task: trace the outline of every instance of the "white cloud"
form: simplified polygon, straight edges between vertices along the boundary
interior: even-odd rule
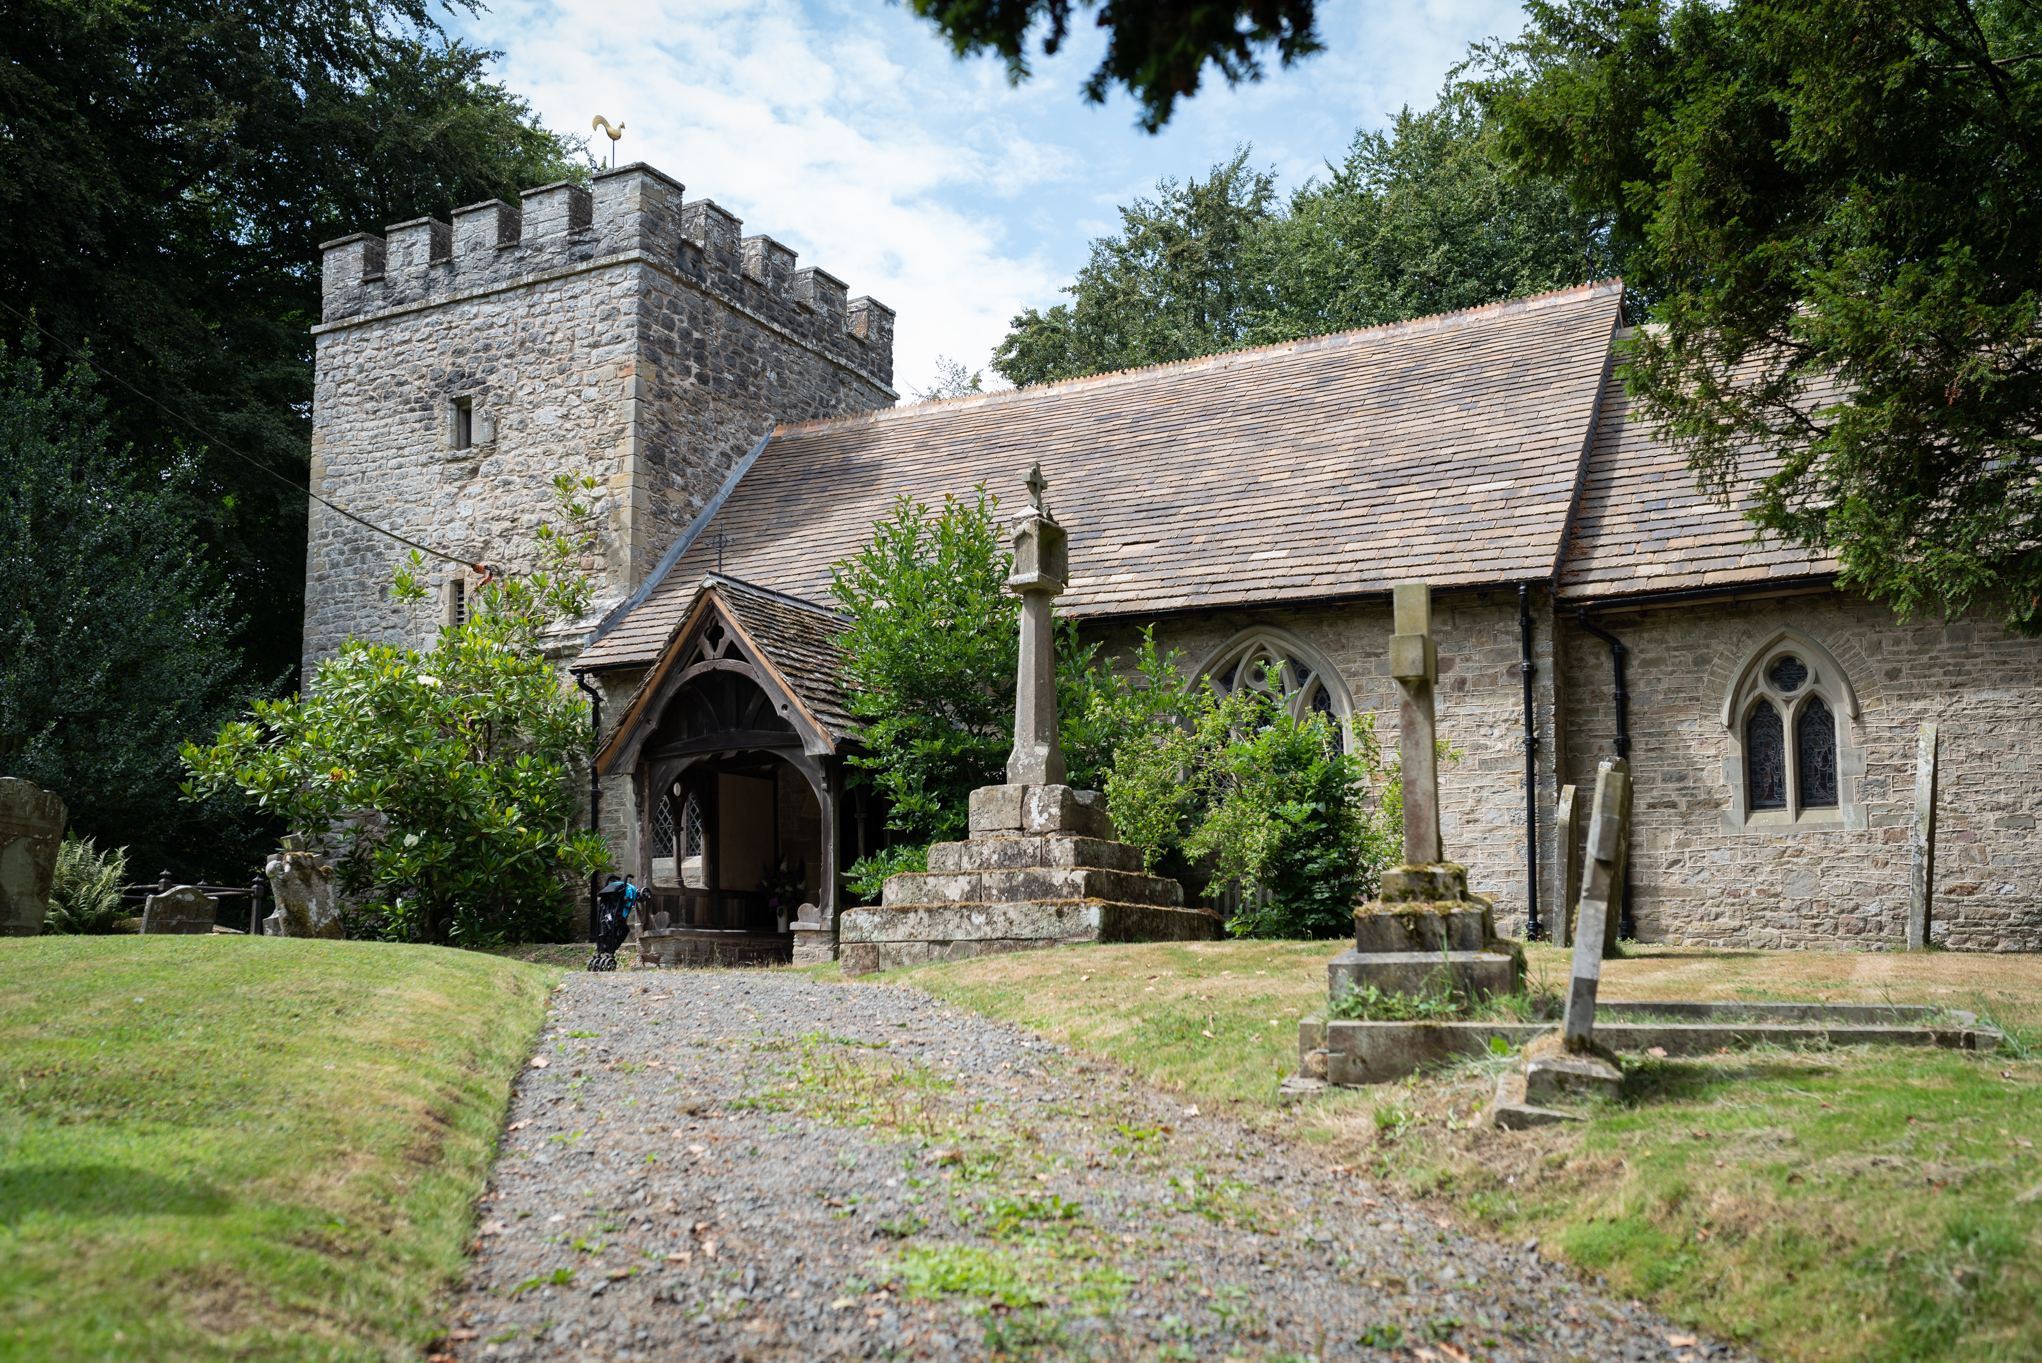
[[[882,0],[546,0],[510,2],[455,31],[506,53],[496,72],[555,128],[583,133],[597,112],[627,126],[619,159],[648,161],[745,219],[747,232],[767,234],[897,311],[896,387],[926,386],[939,353],[981,367],[1019,309],[1051,305],[1084,259],[1090,237],[1116,228],[1115,206],[1150,190],[1159,177],[1199,174],[1244,140],[1292,186],[1340,156],[1357,126],[1377,126],[1401,104],[1427,105],[1469,41],[1520,25],[1513,5],[1489,0],[1321,8],[1329,52],[1250,87],[1208,86],[1159,137],[1141,134],[1124,97],[1095,109],[1076,93],[1101,44],[1085,18],[1058,59],[1037,62],[1033,81],[1010,89],[997,61],[956,61],[925,24]],[[608,139],[597,133],[594,149],[607,158]]]

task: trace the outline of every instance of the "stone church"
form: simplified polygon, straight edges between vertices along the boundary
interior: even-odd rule
[[[1625,752],[1637,787],[1628,905],[1631,933],[1644,941],[1758,947],[1895,947],[1904,937],[1918,727],[1940,722],[1941,755],[1934,935],[1952,949],[2042,950],[2042,855],[2037,854],[2042,648],[1980,617],[1909,622],[1834,585],[1835,564],[1754,540],[1738,513],[1712,505],[1629,405],[1622,384],[1623,286],[1609,281],[1436,317],[1031,388],[901,407],[893,383],[892,312],[776,243],[642,163],[476,206],[326,243],[314,415],[314,490],[359,515],[478,563],[518,568],[556,472],[595,474],[607,514],[596,611],[555,640],[563,665],[602,698],[601,826],[673,923],[768,952],[791,939],[790,908],[806,900],[828,925],[847,901],[838,873],[884,837],[879,813],[844,782],[859,730],[837,689],[829,574],[901,495],[933,504],[982,483],[1015,507],[1024,471],[1039,461],[1070,539],[1071,584],[1057,606],[1113,652],[1150,627],[1216,687],[1256,685],[1349,726],[1367,714],[1393,739],[1396,689],[1385,668],[1394,582],[1433,585],[1440,731],[1459,754],[1442,772],[1444,844],[1514,933],[1551,920],[1561,898],[1553,813],[1563,785],[1592,784],[1598,761]],[[400,546],[315,504],[308,536],[306,672],[348,636],[429,643],[387,589]],[[463,610],[473,572],[440,578],[448,619]]]

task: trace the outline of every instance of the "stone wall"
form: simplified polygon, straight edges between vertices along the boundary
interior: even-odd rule
[[[565,183],[526,192],[518,209],[494,201],[459,210],[450,225],[424,219],[324,245],[324,317],[317,328],[312,478],[314,491],[365,518],[460,558],[516,570],[531,563],[531,532],[552,505],[550,481],[558,473],[590,473],[600,481],[605,524],[603,554],[585,565],[599,577],[597,616],[636,588],[773,425],[843,414],[892,403],[892,312],[817,269],[796,270],[794,253],[766,236],[742,237],[740,221],[709,201],[684,202],[680,184],[636,164],[597,174],[592,191]],[[350,636],[425,643],[445,609],[411,613],[389,597],[390,573],[406,550],[314,502],[307,539],[306,670]],[[436,589],[474,573],[437,561],[429,566]],[[472,443],[459,447],[464,418]]]
[[[1526,920],[1524,737],[1518,602],[1514,591],[1435,593],[1432,613],[1440,663],[1436,705],[1439,734],[1459,751],[1459,761],[1440,765],[1443,838],[1448,858],[1467,865],[1469,888],[1496,899],[1498,931],[1522,937]],[[1166,618],[1155,626],[1159,647],[1182,649],[1188,667],[1201,667],[1241,634],[1254,629],[1280,629],[1303,641],[1339,673],[1358,713],[1374,714],[1378,739],[1392,755],[1397,741],[1397,686],[1387,672],[1391,613],[1388,597],[1339,607],[1244,611]],[[1558,786],[1554,765],[1553,625],[1545,594],[1533,592],[1534,713],[1538,734],[1540,912],[1548,923],[1554,903],[1552,817]],[[1116,620],[1087,630],[1121,658],[1137,643],[1136,627]]]
[[[2033,771],[2042,770],[2042,643],[2014,638],[1984,620],[1898,623],[1890,610],[1845,593],[1823,593],[1765,601],[1598,613],[1594,619],[1626,644],[1636,824],[1630,864],[1637,934],[1642,940],[1736,947],[1895,947],[1904,943],[1917,734],[1922,721],[1940,722],[1941,752],[1935,939],[1955,949],[2042,950],[2042,858],[2034,838],[2038,798]],[[1790,626],[1823,645],[1844,670],[1861,706],[1857,724],[1838,715],[1839,747],[1862,749],[1862,772],[1845,771],[1846,801],[1854,792],[1858,827],[1783,828],[1755,824],[1733,808],[1743,778],[1740,743],[1721,718],[1727,694],[1750,653]],[[1566,696],[1571,715],[1569,780],[1592,784],[1596,762],[1614,752],[1610,649],[1569,621],[1563,622]]]

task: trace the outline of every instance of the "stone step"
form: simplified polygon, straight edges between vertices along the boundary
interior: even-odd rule
[[[1141,849],[1130,845],[1096,838],[1059,835],[990,838],[931,845],[928,855],[928,870],[933,873],[949,873],[1040,868],[1092,868],[1141,874],[1143,870]]]
[[[1515,993],[1521,986],[1525,966],[1521,950],[1511,950],[1511,944],[1501,944],[1493,951],[1374,952],[1346,951],[1328,962],[1329,999],[1338,999],[1349,985],[1357,990],[1371,984],[1384,993],[1422,994],[1441,972],[1450,977],[1452,990],[1474,998]]]
[[[1081,867],[1033,867],[987,871],[904,873],[887,878],[883,891],[883,904],[888,907],[1071,900],[1096,900],[1174,908],[1182,906],[1182,890],[1177,881],[1130,872]]]
[[[1491,910],[1467,903],[1395,904],[1372,902],[1354,911],[1356,950],[1366,953],[1401,952],[1480,951],[1489,948],[1496,938]]]
[[[846,975],[980,955],[1069,944],[1173,940],[1211,940],[1222,935],[1219,916],[1207,910],[1088,900],[1044,900],[1018,903],[988,903],[895,907],[862,907],[845,910],[839,917],[840,958]]]

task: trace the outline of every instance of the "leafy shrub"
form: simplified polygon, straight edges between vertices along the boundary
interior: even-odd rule
[[[540,640],[548,623],[586,610],[593,587],[572,565],[593,548],[591,539],[540,526],[537,542],[548,567],[484,586],[465,622],[444,628],[431,648],[423,651],[351,640],[319,667],[309,696],[255,703],[251,719],[225,725],[212,748],[185,747],[191,799],[230,791],[334,847],[342,892],[356,903],[347,920],[351,934],[407,941],[455,941],[467,945],[556,939],[566,925],[569,885],[608,866],[610,852],[601,836],[579,829],[581,779],[591,756],[586,702],[563,688]],[[554,487],[570,524],[591,522],[593,509],[576,499],[595,483],[562,475]],[[416,605],[427,598],[416,553],[397,576],[394,595]]]
[[[128,862],[125,848],[98,852],[93,839],[65,836],[60,847],[44,928],[45,933],[70,934],[114,934],[117,921],[129,913],[121,897]]]
[[[880,850],[856,861],[845,876],[845,886],[864,903],[879,903],[885,879],[896,874],[927,871],[927,845],[901,844]]]
[[[1221,698],[1206,686],[1179,684],[1175,713],[1155,704],[1134,733],[1118,747],[1106,788],[1111,813],[1123,838],[1141,847],[1151,870],[1174,849],[1211,872],[1210,898],[1238,886],[1245,902],[1228,926],[1239,936],[1325,938],[1351,932],[1353,907],[1375,891],[1381,868],[1395,857],[1400,842],[1388,813],[1374,798],[1386,777],[1370,714],[1354,716],[1354,747],[1345,750],[1341,732],[1320,714],[1297,719],[1284,712],[1279,699],[1246,685]],[[1156,665],[1152,643],[1144,668]]]

